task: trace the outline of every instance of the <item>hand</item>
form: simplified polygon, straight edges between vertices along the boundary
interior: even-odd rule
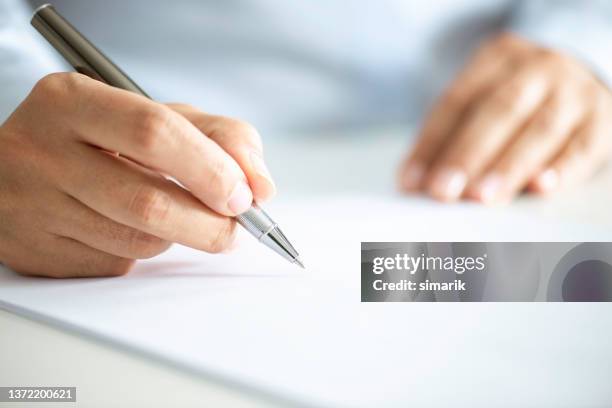
[[[505,34],[484,45],[437,103],[426,120],[413,150],[400,169],[400,186],[407,191],[424,190],[437,199],[449,202],[464,197],[487,203],[508,202],[525,188],[537,193],[547,193],[582,182],[594,173],[610,156],[612,144],[612,98],[610,92],[578,61],[549,50],[545,50],[512,35]]]
[[[59,277],[122,275],[128,271],[136,259],[152,257],[164,251],[174,242],[209,252],[223,251],[232,243],[235,227],[233,217],[249,208],[253,200],[265,200],[274,194],[274,186],[263,164],[261,140],[253,127],[240,121],[209,115],[180,106],[194,123],[169,107],[77,74],[53,74],[40,80],[27,98],[0,128],[0,261],[21,273]],[[172,177],[184,187],[166,178],[162,174]]]

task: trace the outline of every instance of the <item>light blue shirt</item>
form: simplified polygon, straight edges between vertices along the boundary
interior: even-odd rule
[[[157,100],[187,102],[206,111],[245,119],[264,131],[331,129],[352,126],[382,126],[406,123],[419,119],[433,99],[480,42],[501,30],[513,30],[545,46],[553,47],[582,59],[607,82],[612,76],[612,2],[533,0],[524,2],[505,0],[334,0],[324,1],[230,0],[224,1],[174,0],[170,3],[139,0],[119,1],[54,0],[55,7]],[[0,120],[4,119],[27,94],[35,82],[46,73],[69,69],[29,24],[31,5],[19,0],[0,0]]]

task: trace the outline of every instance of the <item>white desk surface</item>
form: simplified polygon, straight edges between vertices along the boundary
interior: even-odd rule
[[[0,385],[30,386],[45,385],[77,386],[80,403],[76,406],[117,406],[117,395],[121,395],[121,406],[281,406],[287,403],[270,396],[238,391],[224,385],[210,382],[192,373],[148,359],[142,356],[113,348],[0,310]],[[321,136],[315,139],[299,138],[290,142],[268,143],[266,156],[278,184],[280,197],[295,198],[349,193],[394,194],[395,168],[408,143],[397,130]],[[513,208],[553,220],[586,222],[612,226],[611,191],[612,172],[604,171],[585,187],[543,201],[526,197],[512,204]],[[612,315],[612,306],[605,304],[579,306],[586,311]],[[512,324],[518,325],[521,319],[529,315],[529,307],[521,306]],[[458,400],[458,406],[468,406],[470,401],[469,389]],[[490,367],[492,376],[501,375],[508,381],[513,373],[498,373],[495,367]],[[568,321],[568,329],[582,327],[576,322]],[[67,403],[56,404],[46,403],[45,406],[75,406]],[[436,388],[432,383],[432,404],[435,400]],[[548,305],[555,307],[580,307],[569,305]],[[609,321],[601,324],[605,327],[612,325]],[[599,332],[610,335],[610,330]]]

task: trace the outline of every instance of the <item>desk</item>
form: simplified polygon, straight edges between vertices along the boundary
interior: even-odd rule
[[[172,406],[282,406],[288,404],[282,400],[256,393],[241,392],[207,380],[188,372],[86,339],[0,310],[0,385],[48,385],[77,386],[79,406],[116,406],[119,394],[123,406],[137,407]],[[407,145],[401,131],[393,129],[375,131],[331,134],[315,138],[297,137],[289,142],[267,143],[266,157],[277,182],[281,199],[321,195],[350,193],[394,195],[395,168]],[[524,196],[512,205],[517,210],[555,220],[569,220],[612,225],[612,214],[609,210],[612,203],[612,172],[605,171],[585,187],[557,196],[545,201]],[[493,304],[489,307],[500,309],[516,308],[515,321],[505,323],[518,326],[523,318],[545,319],[545,310],[561,306],[551,304],[537,307],[529,305]],[[465,389],[457,390],[457,405],[484,406],[483,401]],[[547,392],[567,393],[571,391],[570,375],[561,375],[553,384],[561,389],[538,390],[539,399]],[[532,338],[524,335],[518,340],[518,346],[527,348],[532,355],[537,356],[539,344],[537,331]],[[612,306],[607,304],[562,307],[580,307],[586,313],[596,312],[612,316]],[[559,364],[561,370],[587,369],[607,374],[606,368],[596,364],[571,367]],[[487,368],[493,375],[500,372],[505,380],[511,379],[513,373],[503,372],[503,367],[492,366]],[[582,329],[578,322],[568,320],[564,330]],[[528,396],[531,390],[515,390],[515,399],[521,395]],[[612,333],[604,328],[598,328],[598,334],[610,337]],[[432,405],[436,405],[436,387],[432,383]],[[44,406],[72,406],[69,404],[48,404]],[[482,333],[474,341],[487,337]],[[611,362],[598,362],[609,367]],[[502,399],[508,396],[499,394],[497,398]],[[534,377],[534,388],[538,379]]]

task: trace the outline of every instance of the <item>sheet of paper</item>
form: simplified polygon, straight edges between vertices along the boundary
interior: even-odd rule
[[[240,247],[232,254],[214,256],[177,246],[162,256],[138,263],[133,273],[117,278],[58,280],[22,277],[0,267],[0,307],[27,315],[184,368],[203,377],[305,404],[332,406],[450,406],[469,400],[472,406],[489,406],[492,400],[511,407],[527,394],[534,406],[582,406],[605,399],[612,376],[612,330],[609,324],[612,308],[606,304],[472,304],[360,303],[360,241],[554,241],[611,240],[612,231],[587,225],[554,223],[501,209],[486,209],[470,205],[442,206],[423,200],[342,197],[278,203],[269,209],[300,252],[307,267],[305,271],[291,265],[243,233]]]

